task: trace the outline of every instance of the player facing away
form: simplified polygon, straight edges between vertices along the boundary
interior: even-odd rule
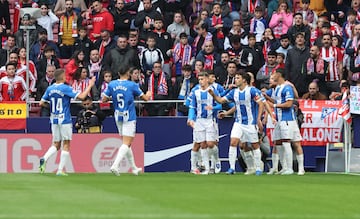
[[[274,75],[273,79],[277,86],[274,92],[275,92],[274,106],[276,117],[278,122],[274,129],[274,139],[276,147],[278,150],[280,159],[281,161],[283,156],[286,164],[286,170],[282,172],[282,175],[288,175],[293,174],[293,154],[291,146],[291,141],[295,142],[299,144],[302,139],[299,128],[297,123],[293,105],[294,95],[293,88],[285,82],[285,69],[277,69]],[[305,172],[303,166],[303,155],[301,156],[299,161],[302,165],[299,165],[299,175],[304,175]],[[295,145],[297,147],[300,145]]]
[[[216,144],[218,138],[218,134],[216,122],[216,115],[218,110],[221,110],[221,105],[215,102],[212,96],[208,94],[209,86],[209,76],[207,72],[200,72],[198,76],[199,84],[199,89],[195,90],[191,93],[191,99],[187,124],[193,128],[193,141],[200,144],[201,147],[200,151],[203,162],[205,169],[201,174],[208,175],[210,170],[209,157],[214,156],[215,158],[215,162],[219,162],[218,151]],[[195,173],[196,165],[196,161],[193,159],[191,159],[191,164],[192,172]],[[218,95],[217,91],[214,92]]]
[[[242,143],[249,142],[252,144],[255,169],[255,175],[262,175],[261,164],[261,155],[258,134],[258,127],[262,127],[261,114],[264,109],[264,99],[258,89],[249,85],[251,79],[249,74],[237,72],[235,77],[235,81],[237,88],[231,90],[228,94],[223,97],[219,97],[211,90],[208,91],[218,103],[235,102],[236,114],[235,121],[233,125],[230,138],[229,157],[229,161],[230,167],[226,174],[235,174],[235,164],[237,157],[237,146]]]
[[[59,166],[56,175],[61,176],[67,176],[63,169],[69,158],[70,144],[72,137],[72,122],[70,108],[71,103],[71,99],[78,99],[82,100],[86,98],[95,82],[95,78],[92,78],[89,83],[89,85],[82,93],[74,91],[71,86],[64,83],[66,79],[64,69],[57,69],[54,74],[56,82],[52,85],[47,88],[40,102],[40,106],[45,107],[49,102],[50,112],[50,120],[53,139],[53,143],[42,158],[40,158],[40,166],[39,168],[41,173],[44,173],[45,169],[46,161],[60,149],[62,142],[63,146],[61,153]]]
[[[119,165],[122,159],[126,156],[129,162],[132,169],[132,174],[137,175],[143,170],[137,167],[135,163],[134,158],[133,152],[131,148],[131,144],[135,136],[136,130],[136,112],[135,105],[134,101],[135,97],[139,97],[143,100],[148,101],[151,97],[151,93],[149,90],[145,95],[141,90],[138,84],[134,82],[129,80],[130,71],[131,69],[127,66],[122,66],[119,70],[119,79],[111,81],[108,85],[107,89],[102,93],[102,102],[107,102],[112,99],[114,108],[114,117],[120,136],[122,136],[122,142],[123,142],[118,151],[118,153],[113,164],[109,170],[118,177],[120,175],[119,170]]]

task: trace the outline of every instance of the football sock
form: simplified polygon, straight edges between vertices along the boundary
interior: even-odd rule
[[[258,149],[254,149],[253,152],[253,156],[255,168],[257,170],[261,170],[261,152],[259,147]]]
[[[195,170],[197,168],[197,164],[196,166],[198,159],[198,152],[191,150],[191,170]]]
[[[237,147],[230,146],[229,149],[228,155],[229,159],[229,164],[231,169],[235,170],[235,165],[237,157]]]
[[[292,170],[293,164],[293,154],[290,142],[283,142],[282,144],[284,148],[284,155],[285,161],[287,168],[287,169]]]
[[[51,145],[43,157],[45,161],[46,162],[51,156],[57,152],[57,148],[53,145]]]
[[[122,144],[118,151],[118,153],[114,162],[111,168],[116,168],[117,170],[121,161],[124,157],[127,152],[128,152],[129,148],[127,145],[123,144]]]
[[[62,150],[61,152],[60,161],[58,169],[58,172],[63,172],[64,167],[66,164],[69,157],[69,152],[67,151]]]
[[[131,147],[130,146],[126,154],[126,158],[127,158],[132,169],[132,170],[136,170],[137,168],[137,167],[135,163],[133,152]]]
[[[298,155],[296,155],[296,157],[298,164],[298,171],[303,171],[304,169],[304,155],[302,154]]]
[[[209,157],[207,148],[203,149],[201,148],[200,150],[203,163],[205,167],[205,171],[209,171]]]
[[[277,171],[278,170],[279,156],[277,153],[272,153],[272,165],[273,169]]]

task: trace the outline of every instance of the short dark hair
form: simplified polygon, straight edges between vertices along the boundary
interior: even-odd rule
[[[186,64],[183,66],[182,65],[182,70],[185,71],[190,71],[191,72],[192,71],[192,67],[190,65]]]
[[[282,76],[281,77],[285,78],[286,74],[286,72],[284,68],[278,68],[277,70],[276,68],[276,73],[278,73]]]
[[[13,62],[8,62],[6,65],[6,71],[9,65],[10,66],[14,66],[15,70],[17,66],[17,63]]]
[[[118,75],[119,73],[119,77],[120,76],[127,74],[130,70],[130,66],[125,64],[126,65],[121,65],[119,68]]]
[[[249,84],[250,86],[251,82],[251,76],[246,72],[239,72],[239,76],[240,74],[244,80],[245,79],[248,85]]]
[[[302,13],[298,12],[294,14],[293,17],[295,17],[297,15],[301,16],[303,19],[303,17]]]
[[[277,52],[274,50],[270,50],[272,51],[269,51],[267,55],[270,56],[277,56]]]
[[[198,77],[203,76],[203,77],[207,77],[210,75],[205,71],[201,71],[200,73],[199,71]]]

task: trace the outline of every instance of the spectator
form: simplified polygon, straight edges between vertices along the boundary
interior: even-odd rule
[[[264,33],[263,42],[263,48],[262,48],[264,59],[268,58],[267,57],[267,53],[273,50],[276,50],[279,46],[279,44],[271,28],[267,28]]]
[[[207,18],[206,22],[209,28],[209,32],[214,36],[216,36],[216,41],[214,41],[214,42],[219,50],[223,50],[224,48],[224,42],[226,34],[231,28],[232,23],[230,18],[229,17],[222,14],[221,5],[220,3],[214,3],[212,7],[212,11],[213,13]]]
[[[291,49],[288,52],[285,64],[285,67],[287,76],[286,76],[289,81],[295,85],[295,87],[299,93],[299,97],[300,96],[307,92],[306,75],[303,71],[303,66],[306,61],[309,57],[309,49],[305,44],[305,36],[301,33],[300,32],[296,34],[295,46]]]
[[[44,49],[48,46],[52,47],[54,50],[57,57],[60,57],[60,53],[58,48],[56,44],[54,42],[50,41],[47,40],[47,33],[46,29],[42,29],[39,31],[38,38],[38,42],[37,42],[31,47],[29,57],[30,55],[30,60],[32,60],[37,66],[38,61],[42,59],[44,54]]]
[[[101,29],[100,38],[95,41],[94,46],[95,49],[98,49],[99,53],[100,60],[102,60],[111,49],[115,48],[116,44],[116,42],[111,36],[109,30],[104,30],[106,29],[102,30]]]
[[[6,63],[18,63],[18,55],[17,51],[14,51],[10,53],[9,56],[9,61]],[[6,64],[0,68],[0,79],[6,76],[7,76],[6,65]]]
[[[27,90],[26,84],[23,78],[19,76],[16,75],[16,69],[17,63],[15,63],[11,62],[11,63],[6,64],[6,70],[7,76],[4,77],[0,79],[0,101],[22,101],[26,99],[26,88]]]
[[[249,33],[248,36],[248,46],[244,48],[244,51],[247,51],[249,55],[248,56],[248,60],[247,64],[245,68],[246,72],[250,72],[254,75],[256,75],[258,71],[262,66],[265,62],[264,57],[262,52],[261,47],[256,44],[256,38],[254,34]]]
[[[100,73],[101,73],[102,68],[102,64],[100,59],[99,52],[97,49],[93,49],[90,53],[90,59],[89,63],[87,67],[89,71],[89,76],[90,78],[95,77],[96,79],[95,83],[95,87],[99,88],[99,87],[102,83],[102,78]]]
[[[204,70],[204,63],[200,60],[195,60],[194,68],[193,72],[196,78],[198,78],[198,74]]]
[[[82,92],[89,86],[90,82],[91,79],[88,77],[89,73],[87,68],[85,67],[79,67],[75,72],[75,73],[73,77],[73,81],[72,86],[73,90],[80,92]],[[93,86],[90,91],[89,96],[94,100],[99,100],[100,95],[99,92],[95,86]]]
[[[264,1],[262,0],[245,0],[242,5],[240,15],[241,13],[241,20],[243,21],[243,25],[246,33],[247,32],[250,30],[250,19],[254,17],[255,9],[258,5],[259,6],[262,8],[262,11],[265,11],[266,7],[266,5]]]
[[[53,27],[59,20],[59,18],[53,13],[51,9],[49,9],[47,4],[41,3],[43,4],[40,4],[41,13],[41,17],[39,18],[37,18],[37,23],[41,26],[47,30],[48,36],[48,40],[52,41],[54,39],[53,36]]]
[[[19,48],[16,45],[16,39],[14,35],[10,34],[8,36],[7,34],[6,42],[3,48],[4,49],[6,50],[6,58],[5,56],[6,60],[7,60],[9,56],[9,53],[13,51],[15,51]],[[35,36],[35,40],[33,41],[36,41],[36,38],[37,36]],[[36,33],[34,34],[36,35]]]
[[[3,0],[1,1],[0,2],[0,24],[5,24],[4,32],[6,32],[6,34],[10,34],[11,32],[11,26],[10,15],[9,4],[8,0]]]
[[[182,75],[182,67],[186,65],[191,65],[192,62],[193,64],[194,59],[192,56],[192,48],[188,43],[187,33],[181,33],[180,36],[180,42],[176,44],[172,50],[172,60],[174,64],[175,68],[175,74],[177,77]]]
[[[285,59],[286,61],[286,57],[288,52],[292,47],[290,44],[290,42],[288,34],[283,34],[282,36],[281,34],[280,41],[280,47],[276,49],[276,52],[278,53],[282,53],[285,55]]]
[[[83,51],[79,50],[81,51],[75,51],[74,55],[73,56],[65,67],[66,82],[71,86],[73,83],[76,71],[81,67],[82,67],[86,66],[85,59],[84,60],[85,55]]]
[[[308,87],[309,92],[305,93],[302,97],[302,99],[309,100],[327,100],[327,96],[319,92],[319,88],[317,83],[315,82],[311,82]]]
[[[152,74],[153,64],[156,62],[161,62],[161,65],[165,64],[164,63],[164,58],[160,49],[156,48],[156,42],[154,37],[152,36],[148,36],[146,43],[147,44],[147,48],[143,50],[141,54],[140,55],[140,61],[142,72],[146,73],[145,74],[145,79],[147,80],[150,75]],[[169,72],[165,72],[165,73],[169,75]]]
[[[310,3],[309,8],[315,12],[318,16],[327,11],[326,10],[326,9],[324,4],[325,0],[314,0],[310,1]]]
[[[229,61],[229,62],[227,65],[227,71],[225,77],[223,77],[219,79],[219,84],[221,84],[225,90],[230,91],[228,90],[232,90],[231,89],[236,87],[235,82],[235,75],[237,71],[236,63],[233,61]]]
[[[217,43],[216,36],[215,36],[209,32],[208,31],[208,25],[205,23],[201,22],[196,26],[197,34],[198,34],[194,40],[193,45],[193,53],[195,57],[196,57],[199,52],[203,49],[204,49],[204,44],[207,42],[212,41],[213,45],[215,44],[213,43]]]
[[[326,83],[327,91],[327,95],[334,91],[334,92],[338,92],[340,87],[340,81],[343,77],[343,64],[342,59],[343,57],[341,52],[337,47],[333,47],[332,44],[331,39],[331,35],[329,34],[324,34],[322,37],[322,42],[323,46],[320,51],[320,52],[322,59],[323,59],[329,63],[329,66],[327,74],[325,79]]]
[[[103,73],[102,71],[101,85],[98,90],[99,90],[101,94],[108,88],[108,86],[112,79],[112,73],[109,71],[104,71]],[[101,110],[105,113],[106,116],[112,116],[114,115],[114,111],[113,106],[109,103],[105,103],[101,102],[99,105]]]
[[[165,72],[168,74],[171,74],[170,59],[170,58],[167,54],[172,47],[173,47],[173,39],[172,41],[171,36],[168,32],[164,31],[164,26],[163,21],[161,17],[156,17],[154,20],[154,29],[151,35],[155,38],[156,43],[156,47],[161,50],[164,59],[163,70]]]
[[[257,6],[255,9],[254,17],[250,19],[250,29],[249,33],[255,34],[256,38],[256,42],[258,43],[262,42],[263,34],[268,26],[266,21],[264,17],[263,16],[264,11],[263,13],[261,6]]]
[[[352,38],[353,30],[356,24],[358,24],[358,21],[356,20],[357,12],[353,10],[349,10],[348,13],[347,17],[347,21],[343,23],[343,27],[342,28],[343,32],[343,36],[344,42],[346,42]]]
[[[242,29],[241,21],[239,20],[233,20],[232,25],[232,27],[228,34],[225,38],[224,45],[224,50],[229,50],[227,49],[231,48],[230,38],[234,35],[236,35],[240,36],[241,41],[240,41],[242,45],[246,45],[248,44],[247,40],[246,35],[243,28]]]
[[[112,76],[113,80],[118,78],[118,74],[119,67],[125,63],[130,66],[140,68],[139,56],[138,58],[137,53],[137,52],[128,45],[128,41],[127,36],[123,35],[120,35],[117,41],[117,46],[113,49],[107,54],[102,62],[105,70],[109,70],[111,71],[113,75]]]
[[[92,41],[94,41],[100,38],[101,29],[102,30],[108,30],[109,32],[113,32],[114,30],[114,21],[113,17],[103,6],[102,2],[99,0],[94,0],[92,3],[92,13],[90,17],[91,17],[93,29],[90,32],[89,36]]]
[[[265,87],[267,88],[271,87],[269,85],[270,75],[276,70],[277,66],[276,59],[277,53],[274,51],[270,51],[267,56],[267,58],[266,62],[260,69],[257,73],[256,76],[256,82],[257,82],[259,86],[257,86],[261,88]]]
[[[152,95],[151,100],[167,100],[172,99],[173,89],[171,80],[162,70],[161,62],[155,62],[153,66],[153,71],[149,78],[145,83],[143,90],[146,91],[150,91]],[[165,116],[169,115],[169,112],[172,107],[172,103],[152,103],[144,105],[149,116]]]
[[[15,45],[11,46],[12,42],[11,41],[9,46],[8,44],[8,49],[6,50],[10,51],[8,50],[15,47],[21,48],[22,47],[24,47],[25,49],[27,41],[26,40],[26,32],[24,29],[20,29],[15,32],[14,36],[15,41],[12,43]],[[38,38],[38,31],[43,27],[37,26],[36,27],[38,28],[34,29],[30,29],[29,32],[29,48],[32,48],[33,44],[34,45]],[[27,18],[26,19],[22,19],[21,22],[22,25],[26,26],[30,26],[35,25],[35,19],[31,18],[30,14],[26,14],[23,16]],[[6,43],[9,44],[9,42]]]
[[[359,81],[360,77],[360,47],[356,48],[357,54],[350,59],[350,71],[351,73],[348,78],[350,79],[350,84],[353,85],[357,83]]]
[[[357,55],[357,48],[359,48],[360,44],[360,24],[356,24],[353,31],[353,35],[351,39],[346,43],[346,48],[345,53],[351,57]]]
[[[240,41],[240,36],[238,35],[233,35],[230,40],[231,46],[232,47],[227,50],[229,54],[231,60],[235,62],[237,66],[237,69],[244,69],[248,66],[252,65],[253,57],[251,53],[249,56],[249,50],[247,50],[243,49],[241,44]]]
[[[85,27],[81,26],[78,28],[79,36],[75,41],[73,47],[74,51],[81,50],[83,50],[85,54],[85,60],[88,61],[89,61],[89,55],[91,50],[94,49],[94,45],[92,41],[89,38],[87,34],[87,30]]]
[[[311,35],[310,29],[308,25],[304,25],[303,21],[303,17],[301,13],[295,13],[294,16],[294,25],[291,26],[288,31],[287,34],[288,35],[290,39],[291,45],[295,45],[295,37],[296,33],[300,32],[304,33],[305,37],[305,44],[308,46],[310,46],[310,33]]]
[[[59,32],[59,43],[60,53],[61,53],[60,57],[64,59],[69,59],[72,55],[74,51],[74,47],[73,46],[75,42],[75,40],[78,36],[78,29],[81,25],[80,20],[74,9],[73,4],[73,0],[65,0],[65,12],[61,15],[60,19]]]
[[[302,5],[301,6],[301,10],[297,11],[303,15],[303,21],[304,25],[306,25],[310,27],[310,29],[316,29],[317,27],[317,23],[318,17],[316,13],[312,10],[309,8],[310,2],[310,0],[301,0]],[[312,0],[314,1],[316,0]]]
[[[140,41],[146,42],[145,41],[147,36],[149,32],[151,32],[154,27],[154,19],[157,17],[162,17],[161,13],[156,10],[156,7],[153,7],[152,4],[151,0],[143,0],[144,10],[138,12],[136,16],[135,17],[134,25],[139,28],[140,32],[140,36],[139,37]]]
[[[221,54],[221,57],[219,65],[216,66],[214,70],[214,73],[216,78],[216,82],[220,83],[219,82],[220,78],[224,78],[226,76],[226,72],[227,64],[229,63],[230,59],[229,53],[227,51],[223,51]]]
[[[202,9],[199,17],[190,24],[190,30],[191,42],[198,34],[196,29],[200,23],[202,23],[206,22],[207,19],[209,15],[209,13],[206,9]]]
[[[194,23],[194,22],[197,18],[201,16],[201,12],[204,10],[206,10],[206,5],[205,0],[192,0],[192,2],[191,3],[187,5],[185,16],[189,24]]]
[[[271,0],[268,2],[267,9],[267,15],[269,21],[274,13],[275,11],[275,14],[279,6],[279,1],[277,0]],[[291,0],[287,0],[288,5],[290,10],[292,11],[293,7],[293,1]]]
[[[185,19],[185,16],[179,11],[174,13],[173,22],[167,27],[167,31],[170,35],[173,40],[174,45],[180,41],[180,35],[181,33],[185,33],[188,35],[190,34],[190,30],[188,25]]]
[[[42,58],[42,59],[39,60],[36,67],[37,71],[37,79],[38,81],[42,80],[45,76],[47,71],[47,66],[51,65],[55,66],[56,70],[58,68],[60,68],[60,63],[58,59],[55,55],[55,52],[53,48],[49,46],[46,46],[44,50],[44,54]]]
[[[83,108],[77,115],[75,126],[76,130],[77,129],[78,133],[101,133],[102,131],[102,122],[106,117],[106,115],[94,105],[91,97],[87,96],[81,103]]]
[[[37,78],[37,71],[34,63],[30,60],[29,61],[29,73],[27,73],[26,68],[27,70],[26,55],[26,50],[25,48],[21,48],[18,53],[18,63],[16,75],[20,76],[24,79],[25,83],[27,81],[27,77],[29,77],[29,88],[30,92],[34,92],[37,90],[35,89]]]
[[[58,0],[56,3],[54,10],[55,14],[59,17],[64,16],[62,15],[66,14],[67,9],[66,2],[68,0]],[[86,5],[84,1],[85,0],[71,0],[72,2],[73,8],[76,14],[78,14],[82,11],[86,11],[87,9]]]
[[[182,100],[186,100],[192,89],[198,82],[198,81],[195,76],[195,75],[192,74],[192,70],[190,65],[184,65],[182,68],[182,75],[176,79],[174,87],[174,97],[177,97],[177,99]],[[188,108],[189,107],[185,106],[185,102],[183,103],[178,103],[176,108],[177,110],[177,116],[187,116],[188,114]]]
[[[54,71],[55,73],[56,66],[52,65],[47,65],[46,70],[45,76],[39,79],[37,83],[37,92],[35,100],[39,101],[44,94],[48,86],[49,86],[55,82]],[[42,117],[46,117],[50,116],[50,111],[49,106],[45,107],[46,106],[42,106],[40,112],[40,116]]]
[[[307,84],[309,84],[314,81],[316,81],[320,92],[328,96],[327,93],[327,89],[325,81],[325,78],[328,73],[328,71],[329,63],[323,59],[322,59],[320,54],[320,50],[318,46],[315,45],[310,48],[310,56],[306,62],[306,76]]]
[[[111,11],[112,16],[113,14],[114,22],[114,34],[116,37],[114,38],[116,38],[120,35],[128,34],[130,28],[132,16],[127,10],[128,9],[124,8],[125,5],[124,0],[118,0],[114,1],[116,2],[115,6]]]
[[[129,37],[128,41],[129,47],[135,50],[138,56],[142,53],[141,52],[145,49],[145,46],[141,45],[139,45],[138,37],[138,33],[137,35],[135,35],[131,33],[129,33]]]
[[[206,41],[204,45],[204,49],[200,51],[196,57],[196,60],[199,60],[203,62],[204,64],[204,70],[214,70],[216,66],[220,64],[220,55],[216,52],[212,41]]]
[[[288,4],[286,0],[279,0],[279,6],[277,12],[273,14],[269,23],[269,27],[273,29],[275,37],[276,38],[278,39],[283,34],[287,33],[288,29],[292,26],[293,20],[293,16],[289,9]]]

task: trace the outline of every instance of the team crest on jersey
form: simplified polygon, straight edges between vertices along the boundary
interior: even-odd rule
[[[321,120],[323,120],[328,116],[337,110],[337,108],[328,108],[324,107],[323,109],[322,107]]]

